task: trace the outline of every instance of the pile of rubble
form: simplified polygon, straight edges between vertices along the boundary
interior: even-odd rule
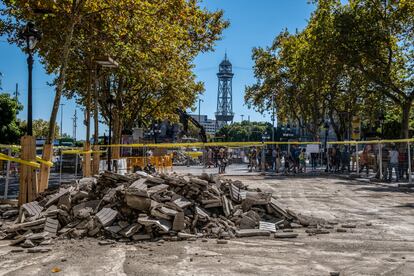
[[[120,241],[169,240],[195,239],[200,237],[209,238],[227,239],[235,237],[260,236],[270,236],[273,232],[277,238],[297,237],[296,234],[283,229],[313,225],[315,228],[315,222],[297,215],[280,207],[270,193],[263,192],[258,189],[252,190],[239,181],[221,179],[217,176],[204,174],[200,177],[171,174],[151,175],[141,172],[125,176],[106,172],[95,178],[84,178],[70,185],[63,185],[56,190],[43,192],[36,201],[25,204],[18,210],[0,209],[4,218],[16,217],[14,223],[5,223],[0,230],[0,238],[12,240],[11,244],[29,248],[41,244],[48,244],[53,237],[81,238],[87,236],[115,239]]]

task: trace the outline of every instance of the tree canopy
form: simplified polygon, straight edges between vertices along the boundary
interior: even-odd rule
[[[22,24],[30,20],[43,32],[43,38],[38,45],[38,52],[48,73],[56,73],[56,96],[49,129],[53,129],[60,100],[62,94],[68,97],[76,97],[80,104],[86,105],[90,99],[87,96],[90,91],[94,76],[98,76],[96,101],[92,105],[99,106],[103,119],[107,122],[109,110],[107,101],[110,90],[115,93],[115,106],[114,110],[115,134],[119,134],[122,128],[130,128],[138,123],[147,123],[150,119],[173,118],[176,108],[186,109],[192,105],[198,94],[203,91],[203,84],[196,81],[192,72],[193,60],[198,53],[212,50],[214,44],[221,36],[222,30],[228,26],[228,22],[224,20],[222,11],[211,12],[200,7],[200,1],[192,0],[111,0],[107,1],[69,0],[56,2],[51,0],[32,1],[24,0],[3,0],[6,7],[3,11],[3,32],[8,34],[11,42],[16,42],[16,31],[22,28]],[[102,56],[110,56],[121,64],[118,69],[112,70],[97,67],[94,61]]]
[[[257,141],[262,141],[263,135],[267,134],[267,137],[271,137],[272,127],[271,123],[259,122],[252,122],[244,121],[238,124],[238,122],[223,126],[217,133],[216,136],[222,138],[224,141],[229,142]]]
[[[20,137],[22,135],[22,131],[17,117],[18,112],[22,110],[23,106],[7,93],[2,93],[0,96],[0,144],[15,144],[19,143]]]
[[[374,126],[380,113],[387,109],[390,113],[395,111],[395,106],[400,114],[400,124],[403,130],[401,136],[408,137],[409,119],[414,94],[412,61],[413,55],[414,5],[412,1],[352,0],[345,4],[337,0],[321,0],[316,2],[317,7],[308,24],[302,31],[291,33],[285,30],[280,33],[270,47],[253,49],[254,72],[258,82],[246,88],[245,98],[248,104],[262,112],[271,108],[271,100],[273,94],[280,121],[294,120],[317,140],[319,131],[325,121],[329,121],[339,140],[346,139],[353,116],[361,116],[366,125]],[[395,138],[401,134],[394,133]]]

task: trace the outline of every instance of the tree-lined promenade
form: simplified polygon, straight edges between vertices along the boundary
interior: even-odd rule
[[[111,114],[113,121],[113,143],[119,143],[122,129],[130,129],[137,125],[144,126],[153,120],[169,118],[177,121],[176,108],[184,110],[192,106],[199,94],[203,92],[203,84],[197,81],[192,71],[194,58],[200,53],[212,50],[216,41],[220,39],[223,29],[228,26],[228,22],[224,20],[222,11],[209,11],[200,7],[200,1],[172,0],[111,0],[107,1],[87,0],[66,0],[62,1],[44,0],[39,1],[23,0],[3,0],[2,4],[0,24],[0,33],[25,51],[36,51],[47,73],[56,76],[53,84],[55,88],[54,102],[49,121],[49,129],[43,154],[44,159],[51,160],[51,145],[55,137],[55,126],[60,103],[63,96],[76,99],[77,103],[84,106],[86,110],[85,118],[87,130],[86,140],[89,144],[92,121],[94,122],[94,136],[98,136],[98,124],[100,119],[108,123]],[[30,38],[22,42],[22,33],[29,23],[42,33],[42,37],[33,49],[29,49]],[[103,66],[102,60],[112,60],[116,66]],[[40,182],[47,185],[47,178],[42,180],[42,173]],[[48,171],[43,165],[41,171]]]
[[[408,138],[414,122],[412,108],[414,97],[413,63],[414,59],[414,2],[409,0],[392,1],[386,0],[351,0],[342,5],[340,0],[320,0],[314,2],[317,6],[305,29],[294,33],[283,31],[276,37],[272,45],[266,48],[258,47],[253,50],[254,68],[257,84],[247,87],[245,98],[249,105],[261,111],[271,110],[273,95],[278,112],[279,119],[283,121],[290,119],[303,128],[317,140],[321,129],[328,121],[334,130],[339,141],[347,138],[353,115],[362,118],[363,126],[384,133],[385,138]]]

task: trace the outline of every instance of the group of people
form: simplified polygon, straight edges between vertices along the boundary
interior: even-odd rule
[[[213,166],[219,169],[218,170],[219,174],[221,174],[225,173],[229,160],[229,153],[227,148],[225,147],[211,147],[206,150],[206,158],[205,167],[210,168]]]
[[[398,146],[394,144],[390,145],[385,144],[381,146],[381,153],[379,147],[375,148],[370,146],[365,146],[360,156],[360,172],[362,172],[365,168],[367,176],[369,174],[369,170],[372,169],[376,174],[375,178],[380,178],[380,173],[382,170],[382,180],[386,180],[391,181],[394,173],[397,181],[404,179],[408,179],[409,175],[408,170],[409,163],[408,162],[408,153],[407,148],[403,145]]]
[[[253,146],[249,150],[248,159],[249,157],[249,162],[248,166],[249,172],[262,170],[263,165],[266,171],[271,170],[276,172],[283,171],[284,173],[288,173],[292,172],[297,173],[302,172],[306,172],[306,161],[307,157],[305,148],[299,148],[296,144],[291,147],[286,151],[282,152],[280,148],[276,146],[266,149],[264,153],[264,161],[263,156],[262,149]],[[282,168],[282,158],[284,161],[284,168]]]

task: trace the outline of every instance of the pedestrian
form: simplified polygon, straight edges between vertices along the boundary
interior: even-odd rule
[[[382,171],[383,175],[382,178],[383,180],[387,180],[388,173],[389,161],[390,160],[389,151],[386,145],[384,145],[383,147],[382,145],[381,154]]]
[[[366,173],[367,177],[369,174],[368,157],[368,148],[366,147],[365,146],[360,156],[360,168],[359,173],[361,173],[362,172],[365,167],[366,169]],[[359,153],[356,154],[359,155]]]
[[[299,155],[299,171],[302,172],[306,173],[306,150],[304,149],[302,149]]]
[[[208,168],[211,168],[211,166],[213,163],[213,150],[210,148],[208,148],[207,157],[207,164]]]
[[[400,146],[399,149],[399,178],[403,180],[405,175],[407,180],[408,178],[408,155],[406,151],[403,146]]]
[[[389,182],[393,181],[392,180],[392,175],[393,169],[395,170],[396,178],[396,182],[400,181],[399,180],[399,172],[398,167],[399,153],[397,150],[395,145],[393,145],[389,155],[390,157],[389,165],[388,178]]]
[[[257,152],[256,147],[251,147],[249,153],[249,172],[252,172],[253,168],[256,172],[257,166]]]
[[[312,152],[310,155],[311,162],[311,166],[313,171],[316,170],[317,164],[318,153]]]
[[[274,170],[277,174],[278,173],[281,165],[281,155],[279,147],[277,147],[273,150],[272,154],[274,159]]]
[[[343,152],[341,154],[341,170],[342,172],[346,170],[344,169],[347,168],[347,171],[350,172],[350,156],[347,145],[346,147],[345,145]]]

